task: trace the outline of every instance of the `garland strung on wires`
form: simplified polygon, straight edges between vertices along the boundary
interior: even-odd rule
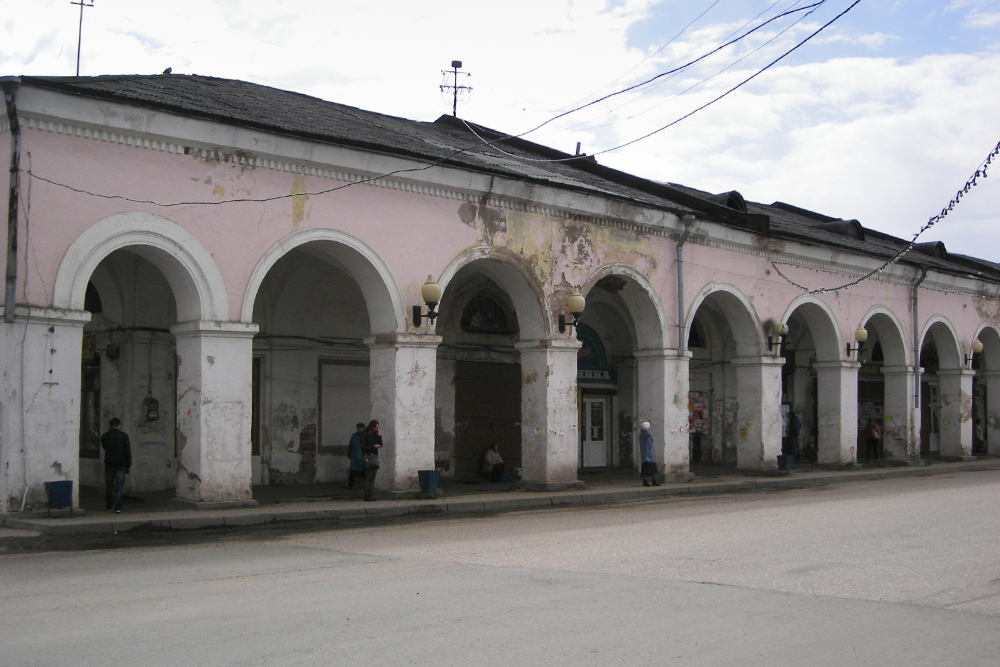
[[[914,248],[916,240],[926,231],[946,217],[957,205],[964,195],[977,185],[978,179],[987,177],[987,170],[994,159],[1000,156],[1000,141],[989,154],[985,160],[940,213],[931,217],[914,235],[906,247],[887,260],[877,268],[850,282],[836,287],[828,287],[811,289],[794,281],[780,271],[776,262],[772,260],[771,265],[779,276],[793,286],[811,295],[837,292],[857,285],[881,272],[891,265],[896,263]],[[793,263],[781,262],[786,265],[797,266]]]

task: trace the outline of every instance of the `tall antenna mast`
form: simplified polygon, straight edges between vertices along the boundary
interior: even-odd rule
[[[452,70],[442,70],[442,74],[446,76],[450,74],[453,75],[453,84],[449,85],[445,84],[440,86],[441,91],[443,92],[449,89],[453,91],[453,117],[457,117],[457,99],[460,91],[469,91],[473,90],[470,86],[458,85],[457,78],[459,74],[459,70],[463,64],[461,60],[453,60],[451,63]],[[470,74],[462,72],[463,76],[471,76]]]
[[[80,61],[82,38],[82,32],[83,10],[86,7],[94,7],[93,0],[91,0],[91,4],[86,4],[86,0],[81,0],[78,2],[72,2],[69,4],[80,6],[80,13],[78,35],[78,48],[76,64],[76,76],[80,76]]]

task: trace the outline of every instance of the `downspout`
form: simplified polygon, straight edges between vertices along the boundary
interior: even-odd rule
[[[921,274],[912,285],[911,304],[911,308],[913,320],[913,358],[914,378],[913,409],[920,409],[920,403],[919,354],[920,356],[919,343],[918,292],[918,288],[927,276],[928,268],[925,266],[921,268]]]
[[[19,77],[0,77],[0,87],[4,95],[7,116],[11,130],[11,147],[7,226],[7,249],[4,304],[4,322],[14,323],[17,273],[17,239],[18,209],[20,180],[19,175],[20,139],[21,133],[16,111],[15,95],[21,83]]]
[[[685,214],[679,217],[684,226],[684,230],[676,244],[677,286],[677,296],[678,356],[683,357],[687,350],[686,345],[686,340],[684,336],[685,326],[684,293],[683,270],[683,247],[691,232],[695,216],[691,214]]]

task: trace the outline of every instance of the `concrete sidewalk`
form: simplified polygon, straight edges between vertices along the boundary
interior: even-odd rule
[[[288,525],[292,522],[314,522],[436,515],[448,516],[546,509],[577,505],[603,505],[649,501],[686,494],[710,494],[802,488],[843,482],[996,470],[1000,470],[1000,457],[964,462],[935,462],[925,467],[880,467],[845,470],[827,470],[816,467],[801,467],[781,476],[754,475],[729,469],[713,475],[713,468],[699,468],[704,472],[689,482],[667,483],[658,487],[642,487],[632,471],[614,471],[580,475],[587,488],[548,492],[521,491],[512,485],[466,485],[452,481],[434,497],[415,499],[383,499],[376,503],[366,503],[352,496],[339,484],[298,487],[298,491],[272,487],[258,489],[263,497],[255,507],[224,509],[176,509],[176,505],[161,501],[137,510],[126,506],[125,513],[113,514],[102,511],[55,511],[50,519],[45,512],[0,515],[0,552],[53,546],[53,539],[107,536],[146,531],[184,531],[272,525]]]

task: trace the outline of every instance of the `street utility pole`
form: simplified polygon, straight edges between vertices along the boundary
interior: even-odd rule
[[[81,0],[78,2],[72,2],[69,4],[80,6],[80,13],[78,33],[78,49],[76,63],[76,76],[80,76],[80,62],[82,38],[82,32],[83,10],[86,7],[93,7],[93,0],[91,0],[91,4],[86,4],[85,0]]]

